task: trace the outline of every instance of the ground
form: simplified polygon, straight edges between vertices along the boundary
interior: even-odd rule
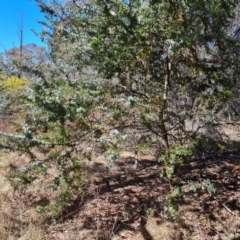
[[[48,229],[47,239],[111,239],[118,240],[123,239],[136,240],[193,239],[206,239],[221,240],[240,239],[240,176],[238,167],[240,159],[240,151],[232,151],[230,150],[218,155],[212,153],[206,154],[196,162],[191,162],[178,169],[177,177],[173,181],[177,184],[178,179],[182,179],[185,183],[179,181],[179,185],[183,186],[184,192],[178,199],[179,208],[176,214],[176,218],[175,222],[170,219],[164,202],[170,187],[168,179],[158,177],[162,167],[155,160],[147,159],[142,156],[137,170],[132,170],[132,156],[122,158],[110,173],[105,172],[104,164],[96,163],[91,167],[96,170],[99,175],[104,176],[104,181],[97,179],[92,179],[92,183],[88,185],[88,189],[84,198],[79,201],[69,213],[66,219],[59,220],[59,223]],[[189,186],[186,183],[190,181],[201,183],[201,189],[195,192],[190,190]],[[208,179],[214,184],[214,191],[212,192],[204,186],[204,179]],[[59,226],[61,230],[59,233]]]
[[[139,156],[139,162],[136,169],[134,155],[129,152],[124,152],[111,170],[107,171],[105,161],[99,158],[85,165],[85,171],[93,173],[87,176],[83,186],[83,193],[72,202],[59,217],[49,224],[43,215],[37,215],[34,210],[29,204],[31,197],[25,193],[18,192],[13,194],[8,185],[2,182],[1,188],[0,239],[13,240],[17,239],[26,240],[101,240],[172,240],[176,239],[203,240],[227,240],[240,239],[240,149],[238,144],[230,147],[226,146],[213,149],[204,150],[193,159],[188,159],[185,164],[176,169],[176,175],[171,181],[167,178],[158,176],[163,168],[162,164],[156,161],[151,152],[142,152]],[[177,197],[178,208],[173,218],[170,217],[166,200],[172,186],[181,186],[183,190],[182,194]],[[1,173],[12,163],[18,161],[21,165],[25,161],[23,156],[19,156],[14,153],[1,153],[0,169]]]

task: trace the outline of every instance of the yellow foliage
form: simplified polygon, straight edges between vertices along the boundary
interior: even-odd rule
[[[18,77],[13,76],[6,78],[5,78],[2,76],[0,76],[1,80],[0,83],[0,87],[4,87],[7,91],[13,91],[22,89],[27,83],[27,80],[18,78]]]

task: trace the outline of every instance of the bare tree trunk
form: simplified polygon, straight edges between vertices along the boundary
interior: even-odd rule
[[[19,63],[18,74],[18,78],[22,78],[23,59],[23,33],[24,29],[23,20],[23,16],[21,12],[20,18],[16,20],[17,22],[18,28],[17,32],[19,41]]]
[[[167,56],[167,74],[165,78],[164,86],[163,101],[162,109],[159,115],[160,127],[163,141],[166,149],[169,149],[169,143],[168,132],[166,126],[164,117],[164,113],[167,108],[168,102],[168,96],[169,88],[171,77],[171,62],[169,58]]]

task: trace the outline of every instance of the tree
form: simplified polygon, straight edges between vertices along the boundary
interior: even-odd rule
[[[239,44],[229,32],[237,1],[214,0],[208,1],[153,1],[132,0],[128,1],[112,0],[67,1],[64,5],[54,1],[49,5],[40,0],[36,0],[49,21],[45,24],[46,30],[41,34],[49,43],[52,60],[55,66],[48,78],[37,83],[27,97],[32,116],[26,118],[22,136],[16,137],[19,149],[31,157],[30,165],[22,172],[12,173],[11,180],[15,180],[19,183],[31,183],[40,179],[39,172],[46,176],[50,168],[54,168],[57,173],[53,179],[51,187],[57,189],[64,186],[59,198],[61,202],[77,192],[73,190],[81,185],[81,161],[86,158],[90,158],[90,152],[97,148],[109,159],[109,166],[114,163],[123,147],[129,146],[138,151],[143,143],[153,149],[157,149],[160,155],[159,160],[164,162],[167,176],[172,177],[175,165],[181,164],[186,156],[191,154],[190,149],[204,131],[219,121],[219,114],[227,100],[231,99],[239,80],[239,59],[235,53]],[[44,158],[39,160],[33,152],[37,149],[44,149]],[[93,71],[92,77],[98,81],[89,81],[89,68]]]
[[[22,78],[22,67],[23,53],[23,49],[24,31],[23,17],[22,12],[19,17],[20,18],[16,18],[17,28],[17,34],[19,42],[19,48],[15,47],[14,47],[9,51],[10,50],[6,51],[5,49],[5,55],[11,55],[12,59],[11,58],[13,65],[14,63],[14,71],[16,71],[16,75],[18,78]],[[12,68],[11,71],[13,70]]]
[[[22,67],[23,51],[23,38],[24,40],[23,35],[24,27],[23,22],[23,18],[22,13],[18,22],[17,20],[18,27],[18,31],[19,45],[19,54],[20,64],[18,72],[18,78],[20,78],[21,80],[22,74]]]
[[[117,83],[110,92],[113,98],[125,92],[125,97],[133,96],[133,101],[137,103],[138,107],[132,109],[132,115],[128,117],[134,122],[141,122],[143,127],[156,137],[160,145],[167,150],[175,141],[182,144],[191,139],[208,124],[218,121],[218,114],[226,101],[232,97],[232,92],[238,81],[238,69],[239,59],[233,56],[237,43],[233,41],[233,36],[228,34],[229,29],[231,26],[230,21],[234,16],[234,11],[237,1],[212,1],[208,3],[201,1],[197,3],[190,1],[183,2],[147,1],[131,1],[127,2],[121,1],[92,1],[84,2],[78,1],[68,2],[65,7],[71,10],[63,12],[64,7],[55,3],[52,8],[47,7],[42,1],[37,1],[42,5],[42,10],[51,16],[51,12],[55,23],[52,27],[53,31],[50,35],[49,42],[57,37],[61,41],[65,40],[73,46],[84,40],[88,42],[79,50],[84,58],[77,62],[92,66],[94,66],[101,76],[108,79],[110,86],[114,77]]]
[[[20,79],[25,78],[29,79],[35,77],[33,76],[40,73],[39,68],[46,68],[49,62],[48,59],[48,53],[46,48],[38,46],[33,43],[31,43],[24,45],[24,29],[23,16],[21,12],[20,15],[17,19],[16,17],[17,27],[17,35],[19,42],[18,47],[13,46],[13,47],[9,49],[5,49],[3,53],[1,53],[2,57],[1,65],[2,65],[6,76],[10,76],[14,75]],[[31,73],[31,76],[28,75]]]
[[[44,69],[48,67],[49,61],[48,56],[48,52],[46,48],[38,46],[37,45],[33,43],[29,43],[18,48],[16,47],[11,48],[5,51],[2,55],[3,55],[3,59],[2,64],[4,66],[5,74],[8,75],[12,75],[19,76],[19,69],[21,69],[21,77],[29,80],[33,80],[34,76],[34,72],[35,74],[37,70],[38,69],[40,73],[40,69]],[[19,57],[19,52],[21,52],[21,57]]]
[[[0,62],[0,66],[2,70],[1,75],[0,84],[1,88],[1,114],[7,115],[17,115],[21,112],[24,112],[24,107],[21,103],[22,93],[31,83],[38,81],[40,77],[43,78],[48,75],[44,72],[49,72],[51,67],[48,60],[48,54],[46,49],[38,46],[34,44],[27,44],[17,48],[16,47],[6,50],[1,55]],[[18,78],[19,74],[20,74],[22,78]],[[19,52],[21,52],[21,56],[20,58]]]

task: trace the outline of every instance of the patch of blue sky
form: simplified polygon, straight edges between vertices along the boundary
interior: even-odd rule
[[[19,26],[21,23],[21,19],[22,17],[23,29],[23,44],[35,43],[37,45],[46,47],[46,43],[42,42],[41,39],[31,30],[35,30],[37,32],[41,32],[42,26],[36,21],[39,20],[44,21],[44,17],[34,0],[13,0],[9,1],[5,0],[1,0],[0,3],[0,52],[13,47],[19,47],[20,42],[18,34],[19,32]]]

